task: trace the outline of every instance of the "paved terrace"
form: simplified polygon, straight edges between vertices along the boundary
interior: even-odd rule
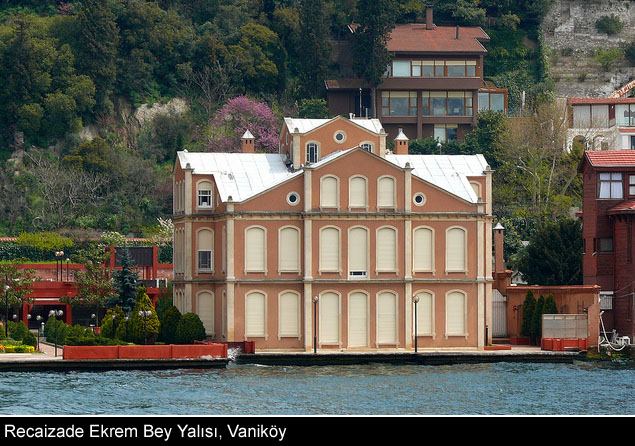
[[[585,352],[555,351],[543,351],[540,347],[524,346],[513,346],[507,350],[480,350],[467,348],[439,349],[419,349],[417,353],[411,350],[366,350],[340,352],[331,350],[318,350],[317,354],[310,352],[279,352],[271,351],[248,354],[239,353],[228,359],[172,359],[150,360],[127,359],[105,360],[63,360],[63,348],[58,346],[58,356],[56,358],[54,345],[40,342],[41,353],[25,354],[14,354],[10,353],[0,354],[0,371],[72,371],[77,370],[92,371],[136,369],[197,368],[199,369],[225,367],[231,359],[238,364],[257,364],[294,366],[341,365],[376,363],[438,365],[467,363],[508,362],[561,362],[568,363],[585,358]]]

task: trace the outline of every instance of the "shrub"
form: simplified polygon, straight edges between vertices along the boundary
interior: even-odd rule
[[[123,320],[117,327],[116,332],[114,338],[115,341],[131,342],[130,328],[130,324],[128,320]]]
[[[531,328],[534,310],[536,303],[532,290],[529,290],[526,295],[522,308],[523,313],[522,317],[522,321],[521,336],[531,336]]]
[[[537,300],[534,308],[533,317],[532,315],[531,333],[532,337],[536,338],[540,338],[542,334],[542,315],[544,310],[544,306],[545,298],[541,295]]]
[[[6,339],[5,328],[3,324],[0,324],[0,340],[2,340]]]
[[[153,344],[157,339],[159,331],[159,321],[156,312],[148,295],[144,293],[138,300],[132,312],[129,323],[129,333],[133,342],[140,344]],[[148,311],[152,312],[150,316],[146,318],[139,316],[139,311]]]
[[[596,19],[595,25],[596,29],[600,32],[605,33],[608,35],[612,35],[620,33],[624,27],[624,23],[620,20],[619,16],[613,14],[609,16],[603,16],[597,20]]]
[[[28,345],[6,345],[4,349],[6,354],[7,353],[34,353],[36,349],[32,346]]]
[[[602,69],[606,72],[610,71],[614,64],[622,57],[624,53],[621,49],[617,48],[612,48],[608,49],[601,49],[597,51],[596,55],[594,60],[601,65]]]
[[[65,341],[67,332],[70,328],[70,326],[64,323],[64,322],[53,317],[49,317],[45,325],[44,334],[47,342],[57,342],[57,344],[63,344]]]
[[[102,321],[101,328],[101,336],[108,338],[116,338],[116,334],[118,326],[124,321],[125,316],[123,310],[119,306],[115,306],[115,307],[107,311]],[[114,321],[112,316],[115,316]]]
[[[546,298],[545,301],[543,309],[543,314],[557,314],[558,312],[557,306],[553,294],[550,293]]]
[[[174,306],[172,306],[165,310],[160,321],[159,337],[157,338],[162,342],[169,344],[176,342],[176,334],[177,328],[182,316],[179,310]]]
[[[204,340],[206,336],[204,326],[198,315],[194,313],[186,313],[181,318],[177,326],[176,333],[176,342],[180,344],[193,344],[195,340]]]

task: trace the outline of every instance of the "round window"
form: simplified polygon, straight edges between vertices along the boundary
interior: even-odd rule
[[[425,204],[426,198],[424,194],[422,193],[418,193],[414,195],[413,200],[414,204],[418,206],[421,206]]]
[[[334,140],[338,143],[343,143],[346,139],[346,134],[342,131],[337,131],[334,135]]]
[[[300,199],[299,195],[295,192],[292,192],[287,195],[287,202],[291,205],[296,205],[299,203]]]

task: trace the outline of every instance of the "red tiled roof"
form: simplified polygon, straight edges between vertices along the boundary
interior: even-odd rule
[[[635,128],[626,128],[620,127],[619,130],[622,133],[635,133]]]
[[[457,27],[435,25],[433,29],[429,30],[425,23],[412,23],[408,24],[397,24],[391,32],[387,45],[388,51],[393,52],[446,53],[488,53],[480,41],[488,42],[490,38],[481,27],[459,27],[459,38],[456,39]],[[353,33],[358,28],[358,24],[352,24],[348,26]]]
[[[337,79],[331,79],[325,80],[325,85],[327,89],[358,89],[361,87],[367,87],[366,83],[361,80],[363,79],[353,78],[341,78]]]
[[[635,104],[635,97],[624,97],[612,98],[600,97],[596,98],[586,97],[568,97],[567,102],[571,105],[577,105],[600,104],[609,104],[630,103]]]
[[[617,167],[624,166],[635,167],[635,150],[601,150],[599,151],[586,151],[585,156],[590,164],[595,167]]]
[[[489,36],[479,27],[459,27],[459,39],[456,38],[457,27],[436,26],[431,30],[427,29],[425,24],[414,23],[412,24],[397,24],[391,33],[387,46],[388,51],[395,52],[451,53],[452,52],[459,52],[486,53],[486,50],[480,41],[490,41]]]
[[[635,212],[635,199],[631,199],[623,202],[612,207],[607,210],[607,212],[613,214],[624,213],[628,213]]]

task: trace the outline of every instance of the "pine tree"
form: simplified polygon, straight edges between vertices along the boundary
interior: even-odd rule
[[[533,316],[532,314],[531,334],[532,338],[540,338],[542,333],[542,317],[544,310],[545,298],[541,295],[537,300],[534,309]]]
[[[133,269],[134,265],[127,245],[121,251],[121,270],[113,271],[114,284],[118,295],[108,301],[108,306],[119,305],[126,314],[130,312],[136,304],[138,273]]]
[[[327,77],[330,57],[330,46],[328,42],[328,24],[327,17],[323,12],[326,8],[324,0],[302,0],[300,14],[300,38],[303,48],[299,53],[298,75],[301,94],[307,98],[318,98],[324,95],[324,81]]]
[[[522,316],[522,321],[521,336],[531,336],[531,327],[533,316],[534,310],[536,303],[532,290],[529,290],[526,295],[522,308],[523,313]]]

